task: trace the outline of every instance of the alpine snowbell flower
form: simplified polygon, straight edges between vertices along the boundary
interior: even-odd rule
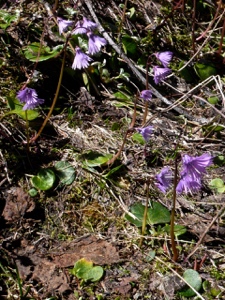
[[[80,48],[78,47],[76,47],[76,53],[72,66],[73,69],[78,69],[87,68],[89,66],[89,62],[93,60],[93,59],[89,57],[89,56],[82,52]]]
[[[149,141],[151,136],[153,132],[153,126],[146,126],[148,127],[141,128],[137,128],[137,131],[141,134],[147,144],[148,140]]]
[[[171,187],[172,181],[172,172],[168,167],[164,167],[159,174],[156,175],[156,179],[157,181],[156,186],[164,193]]]
[[[89,40],[88,41],[88,51],[91,55],[95,54],[99,52],[101,48],[101,46],[105,46],[107,42],[104,38],[98,36],[93,34],[94,33],[88,33]]]
[[[147,101],[151,100],[152,96],[152,94],[151,90],[143,90],[142,92],[141,90],[140,97],[140,98],[145,99],[143,100]]]
[[[153,68],[154,74],[154,80],[155,84],[158,84],[168,76],[172,71],[167,67],[163,68],[158,66],[154,66]]]
[[[181,178],[177,185],[176,190],[177,193],[180,194],[183,192],[187,194],[189,193],[193,194],[192,193],[196,192],[201,189],[201,180],[200,178],[193,180],[193,178],[188,174],[183,174],[181,177]]]
[[[23,110],[29,110],[33,109],[39,105],[44,103],[44,99],[42,99],[38,98],[38,96],[35,90],[31,88],[27,88],[26,86],[26,88],[22,90],[17,93],[17,97],[21,103],[25,103]]]
[[[76,34],[87,34],[87,32],[91,30],[95,30],[96,29],[98,25],[95,23],[91,21],[84,17],[82,18],[84,19],[80,21],[80,19],[76,24],[75,30],[71,33]]]
[[[200,156],[196,157],[194,157],[187,155],[187,154],[182,157],[182,163],[183,163],[181,171],[181,178],[175,190],[179,193],[185,192],[186,193],[190,193],[198,191],[201,187],[201,180],[203,176],[206,172],[206,168],[211,165],[213,161],[213,157],[210,154],[206,153]]]
[[[156,58],[160,61],[165,68],[169,66],[168,65],[172,59],[173,55],[174,54],[170,51],[164,51],[166,52],[161,52],[155,53]]]
[[[87,29],[84,27],[83,26],[83,21],[78,21],[76,24],[75,28],[72,32],[72,34],[85,34],[87,33]]]
[[[201,178],[206,172],[206,168],[212,164],[213,160],[212,156],[210,154],[206,153],[200,156],[194,157],[187,155],[187,154],[182,157],[182,162],[183,164],[181,174],[189,174],[193,180],[197,180]]]
[[[58,25],[59,29],[59,33],[60,35],[68,28],[66,27],[72,26],[74,22],[73,21],[65,20],[61,19],[63,18],[57,17]]]
[[[98,26],[97,24],[91,21],[84,17],[83,18],[83,27],[89,30],[95,30]]]

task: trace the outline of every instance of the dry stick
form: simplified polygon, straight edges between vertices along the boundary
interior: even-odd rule
[[[200,245],[203,241],[206,235],[212,226],[216,221],[223,213],[225,210],[225,203],[224,203],[220,210],[219,210],[217,214],[213,219],[202,235],[196,245],[193,251],[188,255],[186,259],[188,260],[198,249]]]
[[[119,55],[127,64],[130,68],[133,73],[139,81],[146,85],[146,80],[145,78],[134,65],[130,60],[124,53],[120,47],[118,46],[104,29],[100,23],[98,18],[93,10],[91,0],[84,0],[85,3],[88,8],[90,13],[92,16],[94,20],[98,25],[98,27],[99,31],[113,48]],[[167,105],[173,105],[173,103],[159,93],[153,86],[149,84],[149,86],[153,94],[163,102]],[[184,110],[180,108],[176,107],[172,108],[180,114],[185,116],[188,120],[199,122],[199,120],[190,115]]]

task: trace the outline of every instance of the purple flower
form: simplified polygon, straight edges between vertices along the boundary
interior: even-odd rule
[[[158,84],[163,80],[172,72],[171,69],[167,68],[168,67],[163,68],[158,66],[154,66],[153,68],[154,74],[154,80],[155,84]]]
[[[26,110],[33,109],[39,105],[44,103],[44,99],[42,99],[38,98],[38,96],[35,90],[30,88],[27,88],[26,86],[26,88],[22,90],[17,93],[17,97],[21,103],[25,103],[23,110]]]
[[[141,90],[140,97],[140,98],[145,99],[143,100],[147,101],[151,100],[152,96],[152,94],[151,90],[143,90],[142,92]]]
[[[166,52],[161,52],[155,53],[156,58],[162,63],[165,68],[167,67],[171,60],[173,56],[173,53],[170,51],[164,51]]]
[[[181,194],[183,192],[187,194],[187,193],[191,193],[196,192],[201,189],[201,179],[199,178],[194,180],[191,176],[187,174],[183,174],[181,177],[181,178],[177,185],[176,190],[178,194]]]
[[[97,24],[91,21],[84,17],[83,18],[83,27],[84,27],[89,30],[94,30],[99,26]]]
[[[71,33],[76,34],[85,34],[90,30],[94,30],[96,29],[98,25],[95,23],[91,21],[84,17],[83,16],[83,20],[81,22],[80,20],[76,23],[76,27],[74,31]]]
[[[89,56],[82,52],[80,48],[78,46],[76,49],[76,53],[72,66],[73,69],[78,69],[87,68],[89,66],[89,62],[93,60],[93,59],[89,57]]]
[[[150,140],[150,136],[152,135],[153,130],[153,126],[146,126],[148,127],[141,128],[137,128],[137,131],[141,134],[144,139],[146,143]]]
[[[72,34],[85,34],[87,33],[87,29],[83,26],[83,21],[78,21],[76,24],[76,26],[74,30],[73,29]]]
[[[65,20],[61,19],[63,18],[57,17],[58,25],[59,29],[59,33],[60,35],[66,30],[68,26],[72,26],[73,25],[73,21]]]
[[[164,167],[159,174],[156,175],[157,182],[156,185],[163,193],[166,193],[167,189],[170,188],[170,187],[172,183],[172,174],[171,170],[167,167]]]
[[[89,40],[88,43],[88,51],[91,55],[95,54],[99,52],[101,48],[101,46],[105,46],[107,42],[105,39],[93,34],[94,33],[88,33]]]
[[[183,166],[182,167],[181,175],[183,175],[188,174],[193,180],[197,180],[201,178],[206,172],[206,168],[211,165],[213,161],[213,157],[210,154],[206,153],[200,156],[196,157],[194,157],[187,155],[187,154],[182,157]]]

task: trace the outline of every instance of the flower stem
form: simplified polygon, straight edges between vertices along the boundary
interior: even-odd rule
[[[146,201],[144,213],[143,218],[142,224],[142,228],[141,232],[142,236],[139,243],[139,247],[141,247],[143,243],[146,227],[147,219],[148,208],[149,192],[149,182],[147,182],[146,197]]]
[[[30,149],[29,144],[30,146],[29,137],[29,123],[28,119],[27,110],[25,110],[25,114],[26,124],[26,132],[27,146],[26,144],[27,148],[27,149],[28,154]]]
[[[64,53],[61,68],[60,74],[56,91],[55,96],[53,100],[52,104],[48,113],[41,127],[38,132],[31,140],[31,142],[32,142],[36,141],[38,137],[39,137],[47,123],[49,119],[50,118],[55,106],[59,93],[63,76],[64,67],[65,63],[66,52],[66,48],[67,42],[64,48]]]
[[[173,255],[173,260],[176,262],[178,258],[179,254],[177,249],[176,246],[174,230],[175,222],[175,218],[176,200],[176,196],[177,178],[178,174],[177,169],[177,156],[175,159],[175,171],[174,178],[173,193],[173,197],[172,208],[171,215],[170,230],[171,244]]]

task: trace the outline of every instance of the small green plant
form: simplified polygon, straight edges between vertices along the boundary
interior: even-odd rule
[[[73,269],[70,270],[70,274],[74,275],[75,276],[85,282],[94,282],[98,281],[102,278],[104,271],[102,267],[100,266],[93,266],[93,262],[91,261],[89,261],[84,258],[82,258],[76,262],[73,268]]]

